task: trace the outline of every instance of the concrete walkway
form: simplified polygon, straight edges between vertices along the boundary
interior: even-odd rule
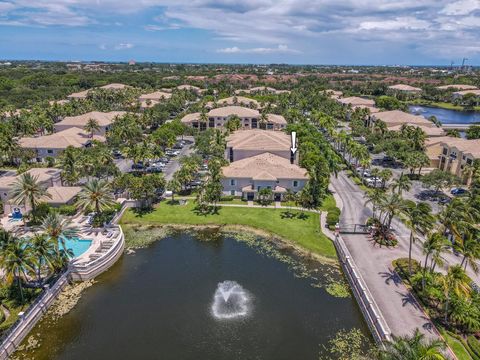
[[[358,234],[342,236],[374,298],[380,308],[385,319],[393,334],[397,336],[410,335],[417,328],[427,336],[431,338],[437,338],[438,334],[430,320],[399,278],[392,270],[391,260],[407,256],[408,252],[402,240],[398,248],[391,249],[385,247],[381,248],[369,239],[367,235]],[[331,186],[338,207],[342,209],[341,224],[363,224],[371,214],[371,209],[364,205],[363,192],[342,172],[337,178],[332,177]]]

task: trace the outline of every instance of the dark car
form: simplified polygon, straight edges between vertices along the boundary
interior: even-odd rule
[[[136,163],[132,164],[131,168],[135,170],[139,170],[144,169],[145,166],[144,165],[142,162],[138,162],[140,163]]]
[[[455,188],[451,190],[451,194],[455,196],[463,195],[467,193],[467,190],[462,188]]]

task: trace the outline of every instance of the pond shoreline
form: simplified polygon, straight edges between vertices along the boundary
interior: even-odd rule
[[[312,259],[324,264],[334,266],[340,269],[338,258],[331,258],[309,251],[298,245],[294,244],[289,240],[272,233],[265,230],[243,225],[230,225],[208,224],[201,225],[187,224],[171,224],[145,225],[128,223],[130,224],[122,224],[123,227],[128,227],[136,230],[157,228],[160,229],[187,230],[195,230],[199,231],[204,230],[215,230],[224,233],[236,233],[241,234],[246,232],[264,238],[278,246],[282,250],[290,250],[303,259]],[[126,238],[126,250],[134,249],[136,248],[130,246]]]

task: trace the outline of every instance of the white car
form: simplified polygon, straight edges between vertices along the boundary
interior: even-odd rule
[[[382,181],[380,178],[376,177],[368,177],[370,178],[366,178],[365,181],[368,186],[377,186],[381,185]]]

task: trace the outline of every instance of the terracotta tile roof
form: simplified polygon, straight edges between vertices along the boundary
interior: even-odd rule
[[[375,100],[367,99],[359,97],[348,97],[346,98],[340,98],[336,100],[341,103],[346,105],[350,104],[353,106],[363,105],[366,106],[372,106],[372,108],[375,104]]]
[[[354,105],[356,106],[352,106],[353,111],[354,110],[358,108],[361,109],[368,109],[370,112],[370,114],[376,113],[381,111],[381,110],[373,106],[361,105]]]
[[[28,173],[34,177],[36,177],[38,181],[42,183],[50,180],[53,178],[59,178],[61,171],[60,169],[52,168],[32,168],[24,173]],[[0,176],[0,188],[10,188],[19,178],[21,174],[14,175]]]
[[[76,116],[72,116],[66,117],[61,121],[54,125],[66,125],[75,126],[79,128],[83,128],[87,124],[88,120],[93,119],[97,120],[100,126],[107,126],[113,123],[113,120],[118,116],[122,116],[127,113],[124,111],[116,111],[106,112],[93,111],[91,112]]]
[[[289,160],[267,152],[255,156],[232,162],[227,166],[223,168],[223,175],[227,178],[248,178],[260,180],[295,179],[308,179],[307,170],[294,164],[291,164]]]
[[[470,140],[465,139],[461,138],[451,138],[455,140],[446,140],[442,142],[442,145],[450,147],[455,147],[460,151],[466,154],[470,154],[476,159],[480,158],[480,139]]]
[[[131,88],[131,86],[119,83],[112,83],[100,87],[101,89],[112,90],[119,90],[127,88]]]
[[[375,119],[380,120],[386,123],[387,127],[390,125],[396,125],[399,123],[403,124],[404,123],[419,125],[422,125],[428,127],[434,127],[435,125],[431,122],[422,116],[414,115],[398,110],[394,110],[390,111],[379,112],[374,114]]]
[[[198,112],[194,113],[191,113],[184,116],[181,120],[182,123],[189,123],[193,121],[198,121],[200,117],[200,113]]]
[[[478,89],[475,89],[471,90],[467,90],[454,92],[453,94],[459,96],[463,96],[469,94],[473,94],[477,96],[480,96],[480,90]]]
[[[77,187],[73,186],[71,187],[56,186],[47,188],[47,192],[51,195],[51,198],[45,198],[45,203],[58,204],[64,204],[68,203],[73,200],[74,197],[78,195],[78,194],[82,189],[81,187]]]
[[[419,92],[423,90],[420,88],[419,88],[404,84],[398,84],[396,85],[392,85],[387,88],[389,89],[403,91],[415,92]]]
[[[270,122],[276,124],[282,124],[286,125],[287,123],[286,119],[281,115],[275,114],[268,114],[268,122]]]
[[[441,128],[435,127],[425,126],[409,123],[404,123],[405,125],[417,127],[423,130],[427,136],[432,137],[433,137],[445,135],[445,131]],[[403,124],[401,125],[397,125],[389,127],[388,126],[388,130],[393,131],[400,131]]]
[[[259,117],[260,115],[259,111],[252,109],[244,107],[238,106],[225,106],[227,107],[222,107],[210,110],[207,115],[210,117],[227,117],[232,115],[236,115],[242,118],[246,117],[250,118]]]
[[[67,96],[67,98],[74,99],[82,99],[86,98],[90,90],[84,90],[79,92],[73,93]]]
[[[180,85],[176,87],[179,90],[187,90],[200,91],[201,89],[199,87],[191,85],[185,84],[184,85]]]
[[[139,98],[140,101],[147,100],[155,100],[157,101],[171,98],[173,94],[161,91],[156,91],[151,93],[141,95]]]
[[[76,148],[82,147],[92,140],[87,132],[77,127],[73,127],[68,129],[48,135],[36,137],[26,137],[19,139],[19,143],[20,147],[33,149],[37,148],[64,149],[69,146],[78,147]],[[94,135],[93,140],[104,141],[106,140],[103,136]]]
[[[249,98],[242,96],[231,96],[233,97],[229,97],[218,100],[217,103],[220,105],[235,105],[234,101],[236,97],[236,101],[237,99],[236,105],[250,105],[250,103],[254,103],[259,108],[260,104],[257,100]]]
[[[283,132],[279,131],[271,131],[256,129],[250,130],[239,130],[230,135],[227,139],[227,147],[231,147],[235,150],[262,150],[266,152],[271,151],[278,151],[289,150],[291,146],[291,140],[290,136]]]

